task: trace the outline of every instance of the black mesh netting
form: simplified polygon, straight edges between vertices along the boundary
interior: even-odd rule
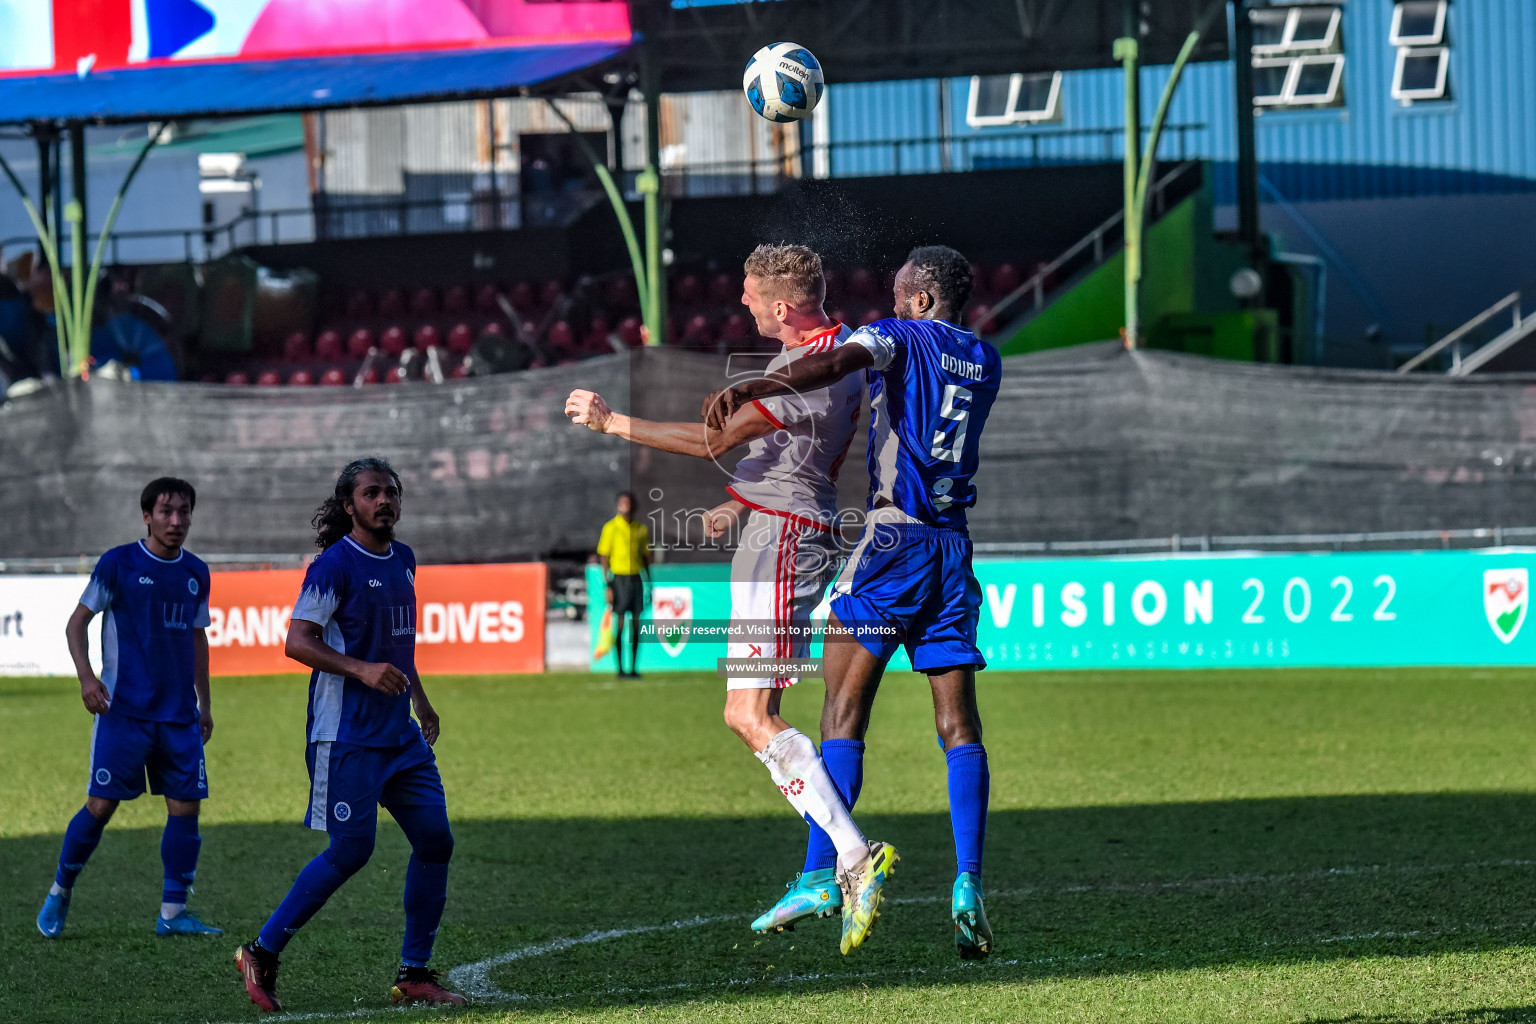
[[[637,449],[565,423],[562,402],[573,386],[600,391],[616,408],[654,419],[696,419],[702,396],[721,385],[727,368],[720,357],[672,351],[649,351],[570,366],[436,386],[240,389],[214,385],[78,384],[13,400],[0,413],[0,557],[40,557],[96,553],[139,533],[138,490],[160,474],[185,476],[200,488],[191,548],[208,553],[277,554],[310,550],[309,518],[343,463],[360,454],[383,454],[402,472],[408,497],[400,534],[428,562],[463,562],[524,558],[590,549],[620,487],[636,489],[647,512],[706,508],[721,500],[727,471],[709,463]],[[1126,354],[1108,345],[1006,359],[1003,391],[985,433],[972,533],[979,540],[1050,540],[1448,528],[1528,524],[1536,514],[1536,384],[1524,378],[1448,378],[1248,365],[1154,352]],[[863,487],[861,432],[841,482],[844,502],[857,507]]]

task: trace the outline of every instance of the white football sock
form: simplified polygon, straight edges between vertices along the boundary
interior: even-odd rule
[[[67,893],[71,890],[61,886],[55,881],[50,888],[50,895],[55,895]]]
[[[838,852],[839,865],[849,871],[862,862],[869,854],[867,841],[852,819],[811,740],[797,729],[792,728],[776,734],[758,756],[769,769],[775,781],[795,808],[827,832]]]
[[[186,907],[186,903],[172,903],[162,902],[160,914],[163,919],[170,920],[179,915]]]

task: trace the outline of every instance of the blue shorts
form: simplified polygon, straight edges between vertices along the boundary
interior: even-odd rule
[[[984,669],[987,664],[976,643],[981,591],[972,571],[972,542],[965,532],[920,524],[882,522],[868,525],[835,585],[831,609],[844,626],[853,630],[860,643],[884,663],[903,645],[918,673],[965,666]]]
[[[303,822],[309,828],[338,835],[372,837],[376,831],[379,805],[394,813],[395,809],[414,806],[446,806],[445,794],[433,753],[419,732],[412,741],[397,747],[369,747],[335,741],[311,742],[305,757],[311,778],[310,802]]]
[[[133,800],[145,792],[147,775],[149,792],[176,800],[191,801],[206,799],[209,795],[200,724],[196,723],[178,723],[136,719],[110,711],[93,719],[89,796],[115,800]]]

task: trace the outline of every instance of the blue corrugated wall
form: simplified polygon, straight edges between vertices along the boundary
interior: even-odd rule
[[[1448,12],[1450,100],[1403,107],[1390,97],[1396,50],[1389,42],[1391,0],[1344,0],[1343,32],[1345,53],[1344,107],[1317,110],[1270,110],[1258,117],[1258,150],[1268,180],[1292,200],[1524,190],[1536,187],[1536,0],[1452,0]],[[1123,82],[1118,69],[1065,72],[1059,122],[1030,128],[969,128],[965,119],[969,79],[952,79],[950,91],[951,161],[956,168],[1039,161],[1119,160],[1120,140],[1106,134],[1079,134],[1089,130],[1118,128],[1123,122]],[[830,137],[834,145],[833,174],[847,175],[940,169],[941,156],[937,144],[849,148],[852,141],[926,138],[940,135],[940,89],[937,80],[838,85],[830,68]],[[1232,63],[1190,66],[1170,111],[1169,123],[1204,126],[1165,139],[1162,157],[1192,156],[1227,162],[1235,158]],[[1149,119],[1170,71],[1166,66],[1143,71],[1143,122]],[[1230,193],[1230,175],[1218,180],[1218,202]]]

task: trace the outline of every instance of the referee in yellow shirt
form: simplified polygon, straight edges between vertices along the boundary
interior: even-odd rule
[[[603,526],[597,549],[598,556],[608,582],[608,601],[613,614],[614,650],[619,678],[639,678],[638,661],[640,622],[644,605],[644,584],[650,582],[650,547],[647,525],[634,519],[636,500],[632,492],[626,491],[617,494],[616,515]],[[631,619],[630,669],[626,672],[622,656],[625,614]]]

